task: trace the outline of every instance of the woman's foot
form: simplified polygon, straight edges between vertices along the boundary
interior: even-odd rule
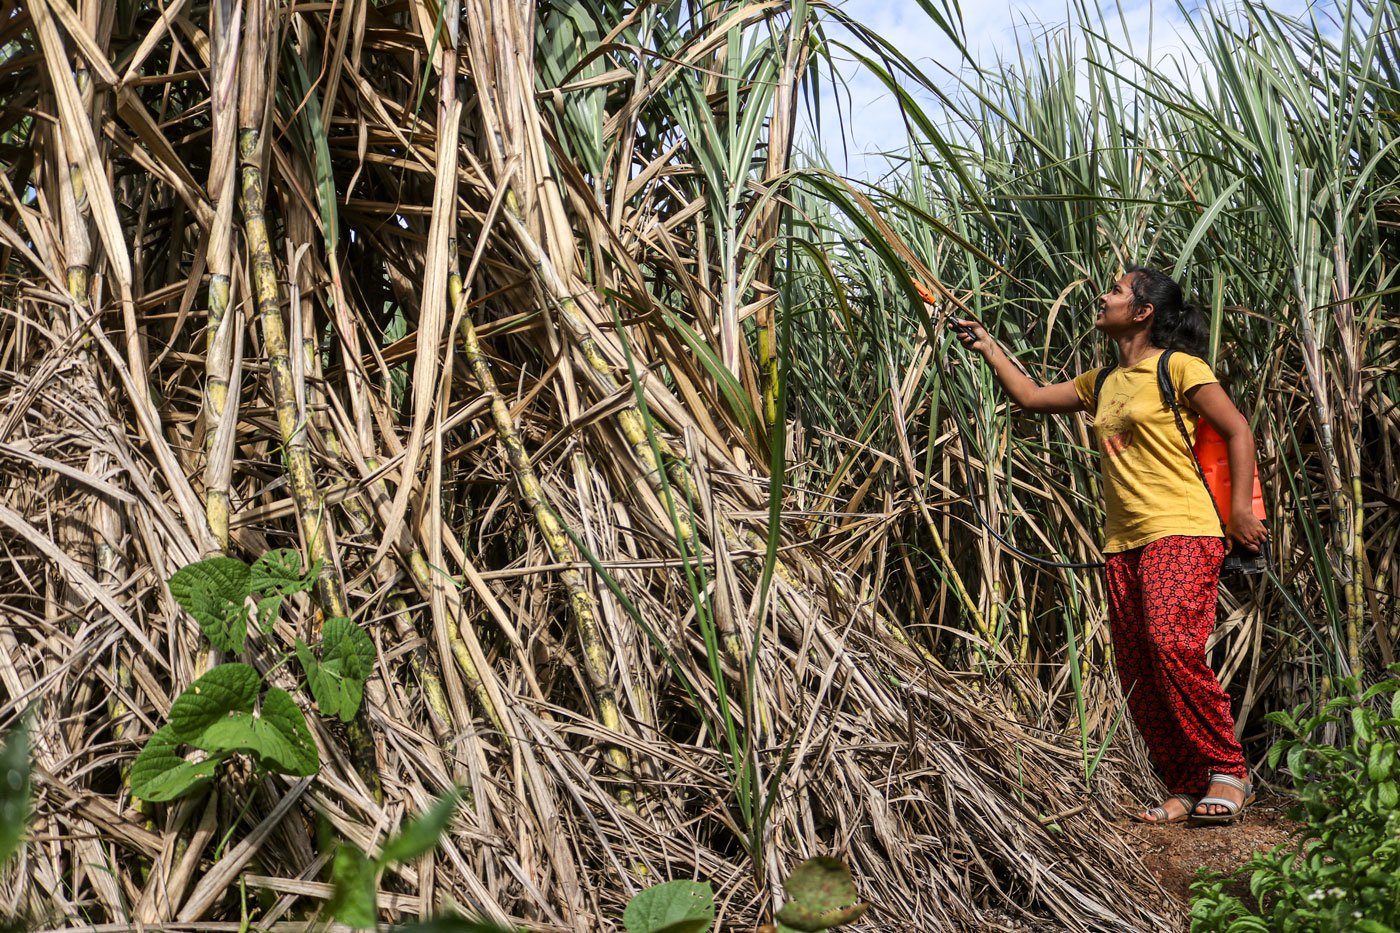
[[[1213,774],[1205,795],[1192,811],[1191,817],[1206,822],[1228,822],[1242,814],[1243,810],[1253,799],[1253,785],[1244,780],[1230,775]]]
[[[1189,818],[1196,800],[1193,796],[1182,794],[1178,794],[1167,797],[1157,806],[1135,815],[1134,819],[1139,822],[1164,824],[1182,822]]]

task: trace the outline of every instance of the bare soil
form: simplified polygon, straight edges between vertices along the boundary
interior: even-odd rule
[[[1185,823],[1158,825],[1133,822],[1125,816],[1117,825],[1124,839],[1137,853],[1165,890],[1181,902],[1163,913],[1180,917],[1180,929],[1187,929],[1187,907],[1190,897],[1190,886],[1200,868],[1228,872],[1244,864],[1255,852],[1266,851],[1288,841],[1300,824],[1286,817],[1292,802],[1288,798],[1262,794],[1248,809],[1243,820],[1229,825],[1209,826],[1191,826]]]

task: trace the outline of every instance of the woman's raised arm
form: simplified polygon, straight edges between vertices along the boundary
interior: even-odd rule
[[[965,347],[982,355],[1009,396],[1020,406],[1029,411],[1044,413],[1065,413],[1085,410],[1072,380],[1044,386],[1028,376],[1016,366],[980,323],[971,319],[958,320],[957,336]]]

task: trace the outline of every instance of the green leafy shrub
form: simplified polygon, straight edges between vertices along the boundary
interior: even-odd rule
[[[133,764],[131,778],[133,792],[144,799],[156,802],[172,800],[201,787],[213,777],[219,763],[233,753],[244,753],[253,759],[256,766],[267,771],[302,776],[316,773],[320,759],[303,715],[287,691],[270,687],[259,704],[263,678],[251,666],[237,662],[219,665],[195,681],[172,704],[169,723],[154,733]],[[182,744],[205,752],[202,761],[190,761],[179,751]]]
[[[169,722],[153,734],[131,767],[132,793],[151,802],[170,801],[197,791],[213,779],[223,761],[235,753],[247,756],[258,770],[298,776],[315,774],[320,760],[304,715],[286,690],[265,686],[261,675],[249,664],[235,662],[218,665],[191,684],[172,704]],[[279,548],[262,555],[251,566],[236,558],[216,556],[182,567],[169,581],[172,597],[190,614],[213,646],[224,652],[242,653],[247,645],[250,619],[263,630],[276,618],[287,596],[313,588],[321,568],[316,562],[303,574],[297,551]],[[371,638],[350,619],[332,618],[326,621],[318,651],[299,639],[295,647],[312,696],[323,714],[351,721],[362,703],[364,686],[374,664],[375,648]]]
[[[1327,703],[1321,712],[1307,717],[1305,708],[1267,716],[1289,734],[1270,751],[1269,762],[1275,768],[1284,759],[1299,801],[1291,814],[1304,823],[1293,842],[1255,856],[1233,875],[1205,874],[1193,884],[1192,930],[1232,933],[1291,931],[1393,933],[1400,925],[1400,769],[1397,765],[1397,740],[1400,729],[1400,677],[1391,677],[1358,695],[1355,678],[1342,682],[1343,695]],[[1351,725],[1350,741],[1341,747],[1313,742],[1310,737],[1325,725],[1347,722]],[[1246,878],[1255,905],[1250,905],[1230,891]],[[1388,717],[1376,712],[1390,693]]]

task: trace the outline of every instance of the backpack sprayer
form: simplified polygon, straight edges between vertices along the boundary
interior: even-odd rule
[[[1197,425],[1197,437],[1193,449],[1198,469],[1212,498],[1212,502],[1223,526],[1232,506],[1232,479],[1230,473],[1227,442],[1208,421],[1201,419]],[[1222,573],[1259,574],[1267,570],[1266,543],[1254,552],[1235,547],[1227,554],[1222,565]],[[1261,484],[1256,465],[1253,481],[1251,505],[1254,516],[1263,522],[1266,516]]]
[[[1185,446],[1205,487],[1224,534],[1232,503],[1232,480],[1229,467],[1228,443],[1204,418],[1198,421],[1194,445],[1185,426],[1170,377],[1168,362],[1174,350],[1165,350],[1159,358],[1157,372],[1159,389],[1165,406],[1171,409]],[[1102,567],[1103,562],[1065,562],[1031,555],[1018,548],[991,526],[977,505],[975,496],[969,494],[968,501],[979,524],[997,541],[1021,558],[1043,566],[1065,569],[1084,569]],[[1221,566],[1221,574],[1257,574],[1267,572],[1267,563],[1264,549],[1252,552],[1239,547],[1232,547]],[[968,427],[957,405],[949,405],[958,423],[958,433],[966,462],[970,465],[972,458],[967,439]],[[1266,516],[1257,466],[1254,475],[1251,505],[1255,516],[1262,521]],[[917,280],[910,279],[914,289],[926,304],[937,307],[937,298]],[[945,315],[944,323],[956,333],[972,336],[972,331],[950,315]],[[1115,366],[1101,369],[1096,378],[1095,399],[1099,397],[1105,380]]]

